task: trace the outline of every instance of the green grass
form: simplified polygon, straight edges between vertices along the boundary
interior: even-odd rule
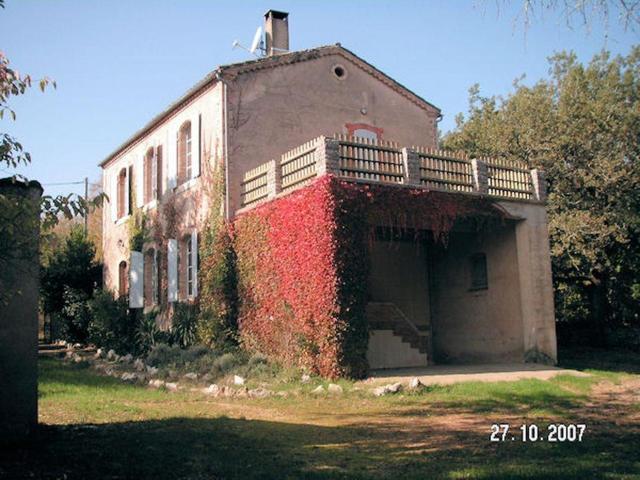
[[[587,379],[562,375],[549,381],[533,380],[490,383],[473,382],[430,387],[419,393],[376,398],[353,389],[353,382],[340,382],[346,392],[343,396],[316,398],[303,392],[316,387],[319,378],[309,385],[283,384],[282,388],[303,390],[301,396],[260,400],[212,399],[195,392],[176,394],[129,385],[78,366],[51,359],[40,360],[40,416],[42,425],[36,442],[25,449],[0,449],[0,478],[64,478],[71,479],[158,478],[416,478],[519,478],[640,478],[640,457],[636,451],[640,440],[640,428],[629,416],[637,411],[637,404],[613,411],[588,406],[595,383],[606,381],[621,384],[639,379],[634,373],[588,367],[593,375]],[[489,443],[490,424],[509,421],[515,429],[521,424],[535,422],[543,428],[550,422],[580,422],[589,424],[583,443]]]

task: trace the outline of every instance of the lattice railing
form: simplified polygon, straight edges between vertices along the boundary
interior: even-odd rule
[[[402,152],[398,143],[382,141],[336,134],[335,138],[339,141],[339,163],[340,175],[344,177],[377,182],[400,184],[404,182],[403,161]]]
[[[423,147],[402,148],[398,143],[341,135],[337,135],[333,138],[318,137],[282,155],[279,159],[266,163],[246,172],[241,183],[241,203],[244,208],[262,200],[275,197],[278,193],[287,193],[310,183],[314,178],[328,173],[346,179],[375,183],[403,184],[411,187],[462,193],[472,193],[513,200],[532,200],[543,201],[546,197],[543,172],[528,169],[525,163],[502,158],[483,158],[471,159],[463,153],[454,153]]]
[[[268,181],[269,163],[266,163],[246,172],[241,183],[241,198],[242,206],[246,206],[267,198],[268,194]]]
[[[531,172],[524,163],[518,163],[507,159],[487,158],[478,159],[485,162],[487,166],[488,195],[507,198],[528,200],[534,198],[534,192]]]
[[[317,176],[316,159],[316,152],[318,145],[319,139],[314,139],[286,153],[282,156],[280,161],[282,180],[281,186],[284,193],[307,184]]]
[[[464,192],[472,192],[474,189],[474,182],[472,166],[471,162],[467,156],[463,154],[456,154],[440,150],[423,147],[413,147],[418,153],[420,161],[420,180],[421,184],[430,189],[445,190],[450,190]]]

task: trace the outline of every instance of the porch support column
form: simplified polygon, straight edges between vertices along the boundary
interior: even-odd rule
[[[328,174],[339,176],[340,172],[339,159],[339,141],[334,139],[328,138],[323,136],[319,138],[316,150],[316,169],[318,177]]]
[[[402,151],[403,162],[404,184],[408,185],[417,186],[421,186],[420,158],[418,152],[412,149],[407,148],[403,148]]]
[[[523,330],[524,361],[531,362],[556,364],[557,360],[556,328],[549,241],[546,210],[544,205],[528,203],[510,202],[499,202],[513,216],[521,218],[515,227],[521,314]]]
[[[543,170],[537,169],[532,169],[531,174],[534,196],[538,201],[542,202],[546,202],[547,195],[546,182],[546,176]]]

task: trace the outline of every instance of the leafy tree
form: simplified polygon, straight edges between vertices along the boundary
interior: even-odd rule
[[[606,52],[596,55],[588,65],[581,65],[572,53],[560,53],[550,59],[550,77],[529,87],[516,82],[512,93],[505,97],[482,98],[477,85],[471,87],[469,113],[457,117],[457,128],[443,139],[444,148],[465,150],[473,155],[489,155],[523,160],[531,167],[542,167],[547,173],[549,188],[548,211],[557,308],[559,321],[585,323],[594,343],[604,343],[606,326],[637,325],[640,317],[640,128],[640,47],[636,47],[625,57],[612,57]]]
[[[100,286],[101,278],[101,267],[95,260],[95,245],[85,236],[81,225],[73,227],[62,248],[51,257],[48,265],[43,268],[41,283],[41,294],[43,306],[43,310],[47,313],[61,312],[65,307],[65,291],[74,291],[74,298],[78,298],[80,293],[84,294],[85,299],[91,298],[96,288]]]

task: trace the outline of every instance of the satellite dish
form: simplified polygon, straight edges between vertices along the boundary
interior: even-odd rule
[[[252,42],[251,45],[250,50],[249,48],[250,53],[255,54],[256,50],[261,47],[262,41],[262,27],[259,26],[256,31]]]

